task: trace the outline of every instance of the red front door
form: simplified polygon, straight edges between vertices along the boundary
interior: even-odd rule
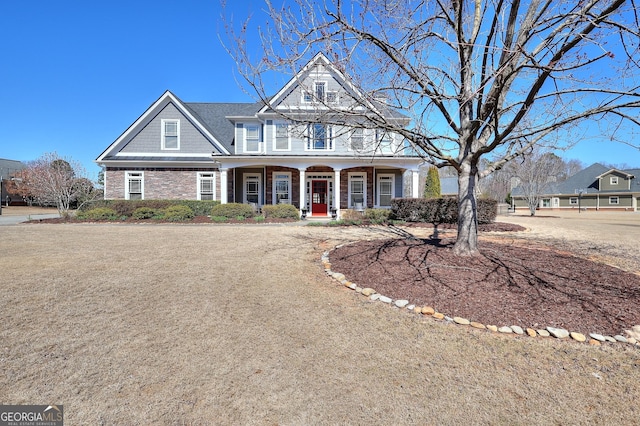
[[[311,185],[312,189],[311,208],[312,215],[327,215],[327,180],[313,180]]]

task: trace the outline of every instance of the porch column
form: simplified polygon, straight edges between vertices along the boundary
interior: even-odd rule
[[[419,193],[419,171],[417,170],[412,170],[412,198],[420,198]]]
[[[302,209],[306,208],[305,202],[306,190],[306,181],[305,174],[306,168],[304,169],[299,169],[299,175],[300,173],[299,182],[299,207],[302,215]]]
[[[340,180],[340,175],[341,169],[334,168],[334,207],[336,210],[336,219],[340,219],[340,189],[341,185]]]
[[[221,193],[220,196],[220,200],[221,204],[227,204],[228,200],[228,184],[227,173],[228,169],[224,168],[225,169],[221,168],[220,171],[220,189]]]

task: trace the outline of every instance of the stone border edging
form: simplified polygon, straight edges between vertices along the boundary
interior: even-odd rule
[[[541,329],[523,328],[517,325],[507,326],[486,325],[460,317],[449,317],[429,306],[419,307],[407,300],[400,299],[396,300],[378,293],[373,288],[362,288],[346,279],[345,275],[331,270],[331,264],[329,258],[329,251],[325,251],[321,258],[326,274],[344,286],[374,301],[378,301],[401,309],[405,308],[410,311],[437,319],[460,325],[468,326],[478,329],[486,329],[490,331],[505,334],[527,335],[531,337],[554,337],[558,339],[564,339],[568,337],[578,342],[587,342],[587,337],[583,333],[571,332],[562,328],[548,327]],[[627,343],[640,349],[640,325],[635,325],[629,330],[625,330],[629,338],[622,335],[609,336],[593,333],[589,334],[588,344],[599,347],[603,342],[616,343]]]

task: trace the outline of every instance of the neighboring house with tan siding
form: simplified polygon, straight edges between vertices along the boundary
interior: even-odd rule
[[[156,101],[119,137],[95,160],[105,171],[105,199],[203,199],[253,204],[257,206],[281,203],[294,204],[302,213],[319,217],[338,214],[340,210],[362,207],[388,208],[392,199],[409,195],[418,198],[419,166],[423,162],[399,135],[376,129],[364,129],[348,125],[367,110],[352,109],[348,101],[358,96],[345,76],[333,66],[324,55],[318,54],[270,100],[273,110],[261,103],[185,103],[168,90]],[[297,124],[282,118],[293,112],[318,116],[330,105],[333,110],[344,103],[344,127],[321,123]],[[373,103],[367,103],[374,112],[408,127],[409,121],[406,116]],[[405,189],[405,174],[410,174],[409,185]]]
[[[548,184],[538,207],[539,210],[570,209],[619,211],[640,211],[640,169],[634,169],[622,170],[614,169],[595,163],[562,182],[553,182]],[[512,193],[513,198],[516,209],[529,209],[520,188],[516,187]]]

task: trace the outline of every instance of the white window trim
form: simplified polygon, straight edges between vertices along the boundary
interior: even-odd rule
[[[180,133],[181,135],[180,126],[180,119],[161,119],[161,138],[162,150],[166,150],[175,151],[180,150]],[[165,141],[166,132],[165,134],[166,123],[175,122],[177,130],[177,148],[169,148],[165,146],[166,139]]]
[[[310,152],[330,152],[335,151],[335,143],[333,135],[333,129],[331,125],[321,123],[312,123],[307,125],[305,132],[305,151]],[[311,134],[312,130],[312,126],[314,126],[317,124],[322,124],[325,128],[325,132],[329,136],[325,136],[326,144],[330,147],[322,149],[318,149],[314,148],[313,138]]]
[[[618,185],[619,183],[619,181],[618,176],[611,176],[610,179],[610,184],[613,185]]]
[[[262,186],[262,177],[261,173],[243,173],[243,184],[242,191],[243,203],[249,203],[247,197],[246,184],[248,180],[257,178],[258,184],[258,206],[263,206],[262,193],[263,193]]]
[[[363,128],[353,128],[349,133],[349,135],[348,150],[354,152],[361,152],[365,151],[366,142],[365,141],[365,129]],[[356,130],[360,131],[361,132],[362,144],[362,148],[360,149],[354,149],[353,146],[352,139],[353,135]]]
[[[394,133],[389,132],[382,129],[377,129],[375,133],[376,142],[376,153],[383,155],[394,155],[396,152],[396,147],[397,149]],[[387,152],[383,151],[382,139],[382,135],[386,135],[390,141],[389,146],[389,151]]]
[[[273,205],[277,204],[276,180],[284,180],[280,178],[276,179],[276,176],[280,175],[287,176],[286,180],[288,181],[288,185],[289,201],[287,204],[292,204],[292,183],[291,172],[284,172],[274,171],[272,174],[272,203]]]
[[[353,180],[363,180],[363,208],[366,208],[367,204],[367,172],[348,172],[348,205],[347,207],[351,209],[355,208],[351,201],[352,201],[352,194],[351,190],[352,186],[351,185]],[[363,178],[361,179],[361,175]]]
[[[263,142],[261,137],[262,133],[262,126],[258,123],[243,123],[243,153],[262,153],[262,146]],[[257,141],[257,150],[248,150],[248,127],[256,127],[258,132]]]
[[[569,205],[578,205],[578,197],[570,197],[569,200]]]
[[[376,176],[376,206],[379,208],[389,208],[392,206],[381,206],[380,201],[380,184],[384,180],[380,178],[390,178],[391,184],[391,199],[395,198],[394,197],[395,183],[395,175],[391,173],[378,173]]]
[[[288,123],[281,121],[273,121],[273,139],[272,150],[280,152],[291,151],[291,129]],[[286,124],[287,128],[287,149],[277,149],[277,126]]]
[[[144,188],[144,171],[125,171],[124,179],[125,199],[128,200],[130,199],[129,185],[129,181],[130,181],[132,177],[139,177],[141,181],[141,199],[145,199]]]
[[[197,199],[202,200],[201,188],[201,184],[202,180],[207,179],[212,179],[212,190],[213,200],[217,200],[216,187],[216,176],[215,172],[198,172],[197,177]],[[208,176],[211,175],[211,177]]]
[[[610,196],[609,199],[609,205],[618,205],[620,204],[620,200],[619,196]],[[615,203],[614,201],[615,199]]]

